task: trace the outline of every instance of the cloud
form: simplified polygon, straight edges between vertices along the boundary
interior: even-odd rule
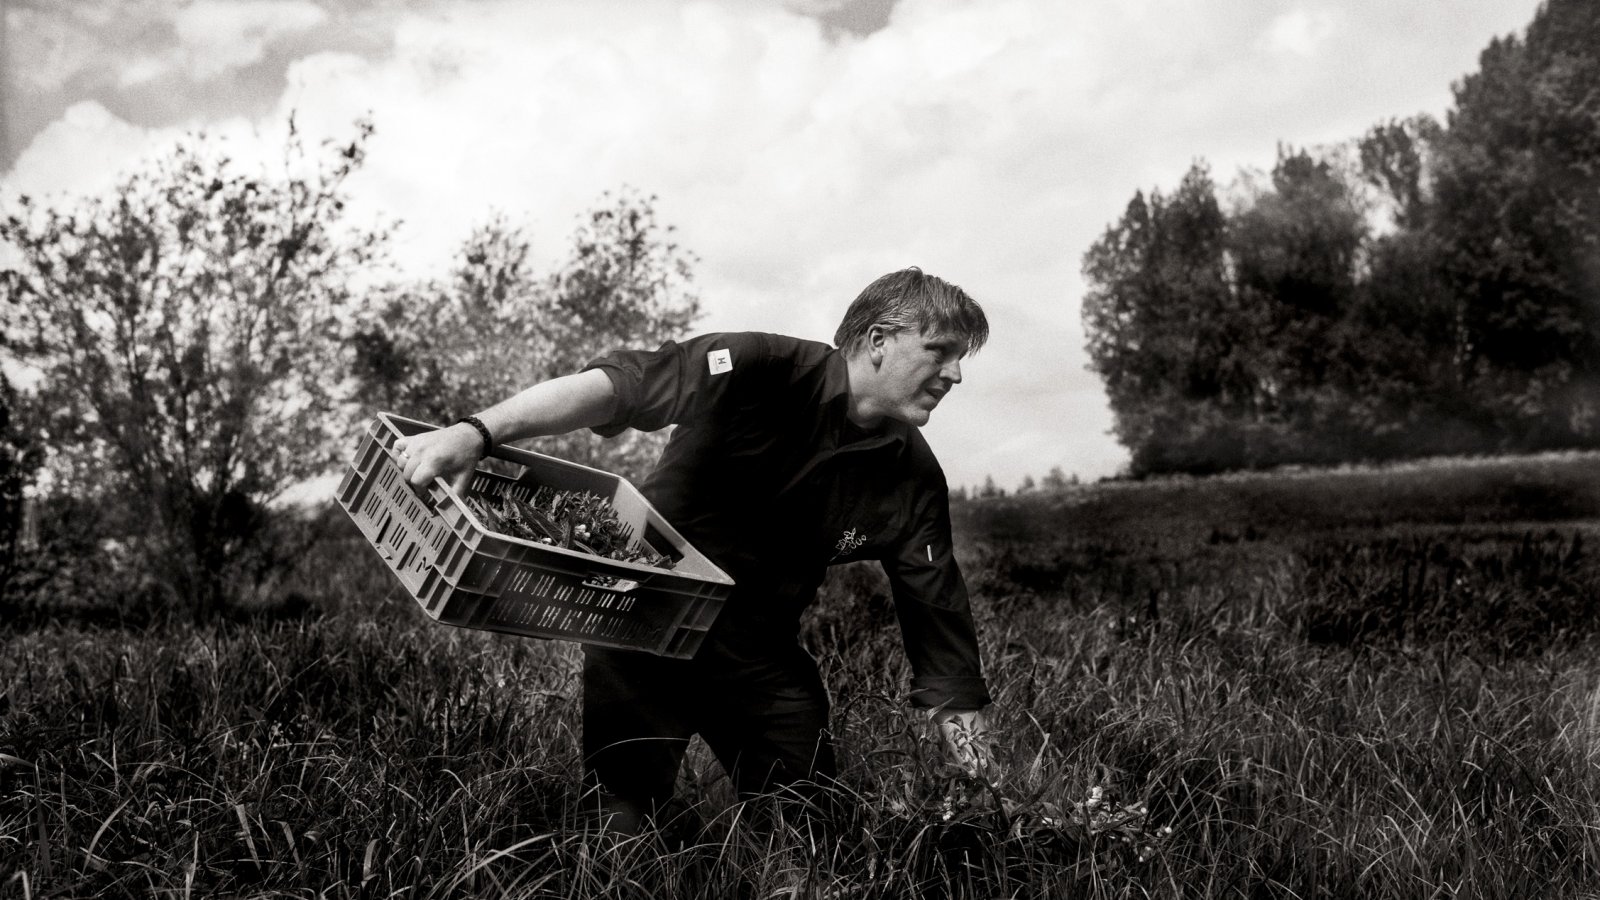
[[[61,117],[36,136],[18,162],[12,176],[5,179],[6,194],[16,193],[44,195],[48,197],[97,194],[109,190],[132,160],[154,154],[178,135],[154,132],[128,124],[113,115],[96,101],[83,101],[67,109]]]
[[[386,7],[380,28],[350,29],[347,12],[328,5],[321,25],[309,3],[210,3],[165,23],[180,49],[130,47],[117,72],[142,79],[138,58],[185,60],[191,74],[263,66],[291,47],[269,107],[201,118],[231,141],[270,158],[290,110],[308,135],[349,136],[352,120],[371,112],[378,129],[365,169],[351,185],[362,214],[404,217],[395,255],[414,272],[439,271],[471,228],[497,209],[530,226],[537,253],[553,263],[577,217],[605,191],[626,183],[659,195],[658,213],[698,255],[706,328],[777,330],[826,341],[842,308],[870,278],[912,263],[964,285],[989,311],[994,337],[926,430],[954,484],[977,484],[990,472],[1004,485],[1059,465],[1090,478],[1117,470],[1125,456],[1106,433],[1111,421],[1099,383],[1085,368],[1079,264],[1083,252],[1140,188],[1172,187],[1195,158],[1208,158],[1224,183],[1239,167],[1269,165],[1279,140],[1300,144],[1346,139],[1383,117],[1444,109],[1450,79],[1469,69],[1488,35],[1525,24],[1538,0],[1461,0],[1449,10],[1355,0],[1337,16],[1306,5],[1285,12],[1279,0],[1127,0],[1116,2],[901,0],[886,26],[840,40],[823,17],[844,12],[823,0],[787,4],[479,1]],[[70,189],[177,134],[174,127],[135,128],[103,106],[82,108],[45,129],[7,179],[9,188]],[[84,56],[63,48],[62,66]]]
[[[329,14],[309,0],[198,0],[180,10],[174,20],[174,28],[182,50],[182,64],[191,78],[202,80],[259,62],[272,41],[282,36],[308,30],[325,22]]]
[[[854,5],[855,0],[784,0],[783,7],[803,15],[817,17],[840,13]]]
[[[70,3],[26,3],[12,6],[9,16],[8,66],[13,92],[5,99],[10,146],[0,147],[0,167],[12,165],[28,141],[77,103],[93,100],[124,121],[156,129],[208,123],[240,115],[258,119],[276,107],[284,89],[284,74],[293,60],[327,50],[376,57],[384,54],[395,16],[411,0],[200,0],[74,0]]]
[[[1291,53],[1303,57],[1315,56],[1336,29],[1333,14],[1324,10],[1311,10],[1300,8],[1284,13],[1272,21],[1265,34],[1265,40],[1268,47],[1275,51]]]
[[[860,36],[871,34],[885,27],[890,23],[897,0],[785,0],[784,8],[815,18],[825,26],[825,32],[832,40],[844,33]]]

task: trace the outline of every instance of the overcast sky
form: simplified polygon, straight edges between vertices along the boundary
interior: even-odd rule
[[[1087,370],[1080,316],[1082,254],[1139,189],[1170,189],[1197,158],[1208,161],[1219,181],[1271,164],[1279,143],[1311,147],[1349,140],[1383,119],[1448,111],[1452,87],[1492,37],[1524,30],[1536,0],[671,0],[0,0],[7,19],[2,199],[20,191],[45,197],[104,190],[117,175],[201,126],[244,158],[272,159],[291,111],[310,137],[349,138],[354,120],[369,113],[377,129],[366,168],[353,188],[356,216],[401,218],[395,256],[416,275],[438,274],[469,230],[498,210],[528,228],[546,265],[561,258],[578,214],[622,184],[659,196],[658,214],[700,258],[696,281],[707,313],[699,330],[766,330],[827,341],[845,304],[876,275],[912,264],[964,286],[989,312],[993,338],[925,430],[954,485],[975,485],[991,474],[1005,488],[1055,467],[1093,479],[1124,466],[1099,380]]]

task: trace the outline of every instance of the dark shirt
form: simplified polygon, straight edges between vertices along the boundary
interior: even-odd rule
[[[618,399],[613,421],[593,430],[606,437],[631,427],[647,431],[677,425],[642,492],[674,527],[737,582],[718,624],[714,651],[738,655],[795,643],[802,611],[814,598],[827,566],[861,560],[879,559],[890,581],[906,650],[913,669],[912,699],[917,705],[975,709],[988,703],[966,588],[952,551],[946,479],[918,429],[886,418],[878,428],[863,431],[848,420],[849,385],[844,355],[828,345],[772,334],[723,332],[665,344],[655,351],[618,351],[588,364],[611,377]]]

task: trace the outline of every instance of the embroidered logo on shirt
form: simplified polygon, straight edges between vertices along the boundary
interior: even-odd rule
[[[837,560],[849,555],[866,542],[866,535],[852,528],[844,532],[835,546],[836,553],[832,559]]]
[[[725,348],[711,351],[707,355],[708,366],[711,376],[731,371],[733,366],[730,349]]]

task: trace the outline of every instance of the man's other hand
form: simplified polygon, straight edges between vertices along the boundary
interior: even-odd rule
[[[992,779],[998,775],[998,767],[994,759],[991,733],[985,713],[981,710],[958,710],[942,708],[930,711],[930,719],[937,727],[952,761],[972,776]]]
[[[466,424],[457,424],[449,427],[401,438],[394,445],[403,465],[403,474],[408,483],[419,489],[426,489],[436,477],[446,478],[458,495],[465,496],[483,450],[483,439],[475,429]]]

